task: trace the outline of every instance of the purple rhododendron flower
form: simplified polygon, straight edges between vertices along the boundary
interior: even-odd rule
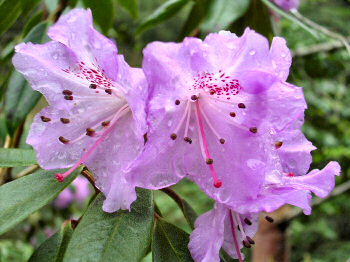
[[[128,209],[132,201],[136,199],[135,187],[127,182],[121,170],[122,166],[132,160],[142,147],[144,142],[143,138],[146,128],[144,108],[147,88],[142,70],[129,67],[122,55],[118,55],[116,46],[113,42],[93,29],[91,10],[76,9],[60,17],[59,21],[49,29],[48,34],[52,41],[42,45],[29,43],[23,43],[16,46],[13,61],[14,66],[30,83],[33,89],[42,93],[50,105],[36,115],[27,139],[27,143],[33,146],[40,166],[45,169],[62,168],[72,167],[65,174],[56,174],[57,180],[62,180],[78,166],[83,163],[94,173],[97,185],[107,197],[102,208],[106,211],[111,212],[120,208]]]
[[[294,9],[297,9],[299,5],[299,0],[274,0],[275,3],[282,8],[287,11]]]
[[[247,198],[243,201],[238,201],[231,206],[235,211],[243,213],[252,212],[257,213],[261,211],[271,212],[285,204],[288,204],[300,207],[307,216],[311,213],[310,200],[311,202],[311,191],[317,196],[322,198],[328,195],[334,187],[335,183],[334,176],[340,175],[340,167],[338,163],[333,161],[329,163],[321,170],[315,169],[306,174],[308,172],[312,159],[310,152],[316,148],[304,137],[300,129],[304,118],[300,118],[284,130],[280,132],[272,132],[270,139],[266,138],[267,151],[269,155],[268,160],[264,184],[256,197]]]
[[[220,262],[219,252],[221,247],[233,258],[237,258],[241,261],[244,257],[240,250],[243,246],[248,247],[255,243],[252,238],[258,230],[258,214],[240,214],[233,211],[221,204],[215,203],[214,208],[210,211],[198,217],[195,223],[195,228],[190,237],[190,241],[188,246],[194,261],[209,262]]]
[[[78,204],[82,204],[86,198],[90,195],[91,191],[90,190],[90,184],[89,182],[86,178],[79,176],[72,182],[73,190],[69,187],[63,190],[57,197],[54,202],[54,205],[58,207],[59,208],[66,208],[71,202],[75,200]]]
[[[130,181],[141,187],[155,189],[173,184],[185,176],[197,183],[208,196],[227,205],[249,198],[256,198],[264,182],[267,155],[265,151],[265,136],[272,128],[280,132],[302,114],[306,106],[301,88],[293,86],[285,82],[288,75],[291,62],[290,53],[283,39],[275,36],[270,49],[267,39],[251,30],[247,29],[241,38],[229,32],[224,32],[209,34],[204,41],[196,38],[187,38],[181,43],[168,43],[154,42],[145,47],[143,67],[150,89],[150,101],[147,109],[149,126],[148,140],[143,151],[128,169]],[[141,175],[141,171],[147,175]]]

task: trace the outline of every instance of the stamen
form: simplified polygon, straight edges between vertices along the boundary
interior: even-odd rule
[[[187,137],[185,137],[184,140],[185,141],[189,143],[190,144],[192,144],[192,142],[191,138]]]
[[[78,166],[84,162],[87,158],[94,150],[104,138],[112,129],[116,124],[120,118],[130,110],[128,106],[129,105],[125,105],[116,113],[114,118],[113,119],[114,121],[112,125],[106,129],[100,137],[99,137],[88,151],[88,152],[83,155],[83,156],[77,163],[64,173],[62,174],[57,173],[55,176],[58,181],[61,182],[62,182],[64,178],[73,172]]]
[[[172,133],[170,136],[170,137],[172,140],[176,140],[177,136],[175,133]]]
[[[213,159],[207,158],[206,160],[206,164],[211,165],[213,164]]]
[[[68,118],[60,118],[60,120],[63,124],[67,124],[71,122],[70,121]]]
[[[246,237],[246,238],[250,244],[254,245],[255,243],[255,242],[251,237],[247,236]]]
[[[88,136],[92,136],[90,137],[94,136],[95,132],[95,130],[91,128],[87,128],[86,131],[86,135]]]
[[[246,108],[245,104],[244,103],[240,103],[239,102],[238,107],[242,109]]]
[[[235,112],[230,112],[230,116],[233,117],[237,116],[236,115]]]
[[[49,122],[52,120],[50,118],[43,116],[40,117],[43,122]]]
[[[225,142],[225,139],[221,138],[220,140],[219,138],[219,142],[222,144],[226,143]]]
[[[180,100],[175,100],[175,105],[180,105]]]
[[[100,124],[104,127],[105,127],[109,125],[110,123],[110,121],[105,121]]]
[[[97,87],[97,85],[95,84],[91,84],[90,83],[89,88],[94,89],[98,88]]]
[[[203,117],[210,128],[211,130],[217,138],[222,145],[225,141],[218,133],[214,127],[209,120],[209,119],[205,113],[204,110],[201,110],[201,115],[202,113]],[[221,142],[221,138],[224,142],[222,144]]]
[[[268,222],[273,223],[274,221],[275,220],[271,217],[267,215],[266,214],[265,218]]]
[[[243,262],[243,260],[241,256],[240,248],[239,248],[236,235],[235,230],[235,226],[233,221],[233,217],[230,209],[229,211],[229,215],[231,227],[231,230],[232,234],[235,247],[239,262]]]
[[[182,116],[180,120],[175,129],[173,134],[177,135],[175,134],[178,133],[181,127],[182,126],[185,119],[188,113],[190,105],[190,101],[189,103],[188,101],[186,107],[185,112]]]
[[[73,93],[72,91],[68,90],[64,90],[63,89],[62,94],[65,95],[71,96]]]
[[[252,225],[252,223],[248,218],[244,218],[245,225],[246,223],[248,226]]]
[[[60,139],[58,140],[64,144],[68,144],[70,140],[67,139],[62,136],[61,136],[58,138]]]
[[[211,159],[206,142],[204,130],[201,118],[201,114],[200,110],[199,103],[200,102],[196,101],[196,105],[195,110],[196,108],[197,121],[199,136],[200,143],[202,155],[205,161],[208,159]],[[212,164],[209,164],[209,166],[213,180],[214,180],[214,187],[219,188],[221,187],[222,183],[221,181],[217,179],[214,169]]]
[[[277,149],[279,149],[283,144],[284,143],[280,141],[275,141],[277,142],[274,142],[276,150]]]
[[[255,243],[251,238],[246,235],[241,221],[240,217],[238,213],[235,213],[234,217],[233,218],[236,224],[238,224],[240,233],[241,235],[242,243],[246,248],[250,248],[251,246],[251,244]],[[250,239],[251,241],[248,240]]]
[[[105,89],[105,92],[110,95],[112,94],[112,90],[110,89]]]
[[[66,100],[73,100],[73,96],[69,95],[65,95],[64,98]]]
[[[191,100],[196,101],[198,98],[198,96],[196,95],[192,95],[191,98]]]
[[[253,133],[257,133],[258,129],[257,131],[257,127],[252,127],[248,130]]]
[[[190,145],[192,142],[192,141],[188,136],[189,125],[191,113],[192,106],[188,101],[189,107],[189,108],[187,112],[187,116],[185,128],[184,134],[184,138],[188,137],[189,138],[191,142]]]

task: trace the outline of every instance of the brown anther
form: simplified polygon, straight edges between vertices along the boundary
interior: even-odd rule
[[[244,218],[244,220],[245,224],[249,226],[253,224],[252,223],[248,218]]]
[[[180,100],[175,100],[175,105],[179,105],[180,104]]]
[[[191,98],[191,100],[196,101],[198,98],[198,96],[196,95],[192,95]]]
[[[246,237],[246,238],[251,245],[254,245],[255,243],[255,242],[251,237],[247,236]]]
[[[70,121],[68,118],[60,118],[60,120],[63,124],[67,124],[71,122]]]
[[[277,149],[279,149],[283,144],[284,143],[280,141],[275,141],[277,142],[274,142],[276,150]]]
[[[236,115],[235,112],[230,112],[230,116],[233,117],[237,116]]]
[[[52,120],[50,118],[43,116],[40,117],[43,122],[49,122]]]
[[[63,90],[62,93],[64,95],[68,95],[69,96],[73,94],[73,92],[69,90]]]
[[[100,124],[104,127],[105,127],[109,125],[110,123],[110,121],[104,121]]]
[[[265,218],[268,222],[273,223],[274,221],[274,219],[273,218],[269,216],[265,216]]]
[[[210,90],[209,93],[210,95],[214,95],[215,93],[215,91],[214,90]]]
[[[97,85],[95,84],[91,84],[90,83],[89,88],[94,89],[98,88],[97,87]]]
[[[63,143],[64,144],[70,143],[68,142],[70,141],[62,136],[60,136],[59,139],[59,141]]]
[[[242,109],[246,108],[245,104],[244,103],[240,103],[239,102],[238,107]]]
[[[246,239],[242,241],[244,247],[249,248],[251,248],[251,245],[248,240],[247,241]]]
[[[257,133],[257,131],[258,131],[256,127],[252,127],[248,130],[253,133]]]
[[[73,100],[73,96],[69,95],[65,95],[64,98],[66,100]]]
[[[95,130],[91,128],[87,128],[86,131],[86,135],[89,136],[93,136],[95,134]]]
[[[105,92],[110,95],[112,94],[112,90],[110,89],[105,89]]]
[[[206,159],[206,164],[210,165],[213,164],[213,159],[209,158]]]
[[[177,136],[175,133],[172,133],[170,136],[170,137],[172,140],[176,140]]]
[[[191,138],[187,137],[185,137],[184,140],[185,141],[189,143],[190,145],[192,142]]]
[[[225,139],[221,138],[220,137],[219,141],[222,145],[223,144],[225,143]]]

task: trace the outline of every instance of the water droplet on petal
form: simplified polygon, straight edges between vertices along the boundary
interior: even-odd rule
[[[253,56],[254,54],[255,56],[256,51],[253,49],[248,53]]]

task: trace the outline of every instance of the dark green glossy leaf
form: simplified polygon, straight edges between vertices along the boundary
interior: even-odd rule
[[[11,26],[17,19],[21,13],[22,9],[21,2],[21,0],[3,0],[0,5],[0,35],[1,35],[11,27]]]
[[[83,0],[83,5],[84,3],[85,7],[89,7],[92,11],[94,21],[100,26],[103,33],[106,34],[113,24],[114,13],[114,9],[113,0]]]
[[[138,17],[138,11],[137,0],[117,0],[117,1],[131,16],[135,21]]]
[[[193,208],[184,200],[182,200],[183,210],[183,212],[187,222],[191,228],[192,229],[194,229],[194,225],[196,218],[197,220],[197,215]]]
[[[138,34],[170,18],[180,11],[186,4],[190,2],[190,0],[169,0],[160,6],[150,15],[143,20],[139,26],[137,30],[137,34]]]
[[[260,0],[251,0],[250,6],[244,16],[236,21],[230,28],[230,31],[234,32],[239,35],[243,33],[243,32],[246,27],[250,27],[252,29],[268,38],[270,40],[272,40],[273,36],[272,28],[269,11],[263,4]]]
[[[29,19],[25,25],[22,32],[22,37],[25,37],[30,31],[32,29],[38,24],[42,21],[43,17],[43,13],[44,12],[40,11],[38,12],[29,18]]]
[[[156,223],[152,244],[153,260],[155,262],[168,262],[170,261],[175,262],[177,261],[182,262],[189,261],[193,261],[193,260],[188,249],[189,235],[188,233],[158,217]]]
[[[101,193],[90,205],[74,232],[64,257],[65,262],[89,261],[98,262],[106,261],[123,262],[136,262],[141,260],[147,252],[151,241],[151,233],[153,225],[153,195],[151,191],[138,188],[137,192],[138,198],[131,206],[131,212],[123,210],[118,211],[114,213],[103,213],[102,206],[104,198]]]
[[[41,261],[50,262],[60,262],[63,260],[63,256],[73,233],[73,230],[70,222],[64,222],[61,226],[57,232],[39,246],[35,251],[31,257],[28,262],[43,262]]]
[[[8,149],[0,148],[0,167],[9,167],[26,166],[33,165],[37,163],[37,162],[34,151],[30,149],[13,149],[15,148]]]
[[[27,15],[39,4],[40,0],[21,0],[21,5],[22,13],[21,15],[22,19],[26,18]]]
[[[5,94],[5,114],[7,122],[7,127],[10,134],[13,135],[18,126],[23,122],[27,115],[32,109],[40,98],[41,94],[37,91],[33,91],[21,74],[16,71],[13,71],[8,82],[7,87]],[[48,22],[42,22],[33,28],[23,40],[25,42],[40,43],[45,40],[46,36],[45,34],[48,26]]]
[[[1,234],[7,231],[35,211],[41,208],[52,200],[75,179],[79,172],[79,169],[64,179],[62,183],[58,182],[55,178],[55,174],[64,171],[62,170],[55,170],[47,171],[41,170],[13,181],[5,184],[0,187],[0,233]]]
[[[180,35],[180,39],[182,39],[186,36],[193,35],[195,30],[197,29],[207,14],[209,5],[211,1],[212,0],[195,0],[195,4],[194,4],[186,22],[184,26]]]
[[[250,4],[250,0],[214,0],[216,1],[211,1],[207,15],[200,28],[206,32],[209,32],[221,30],[225,29],[232,23],[242,16],[247,10]]]

